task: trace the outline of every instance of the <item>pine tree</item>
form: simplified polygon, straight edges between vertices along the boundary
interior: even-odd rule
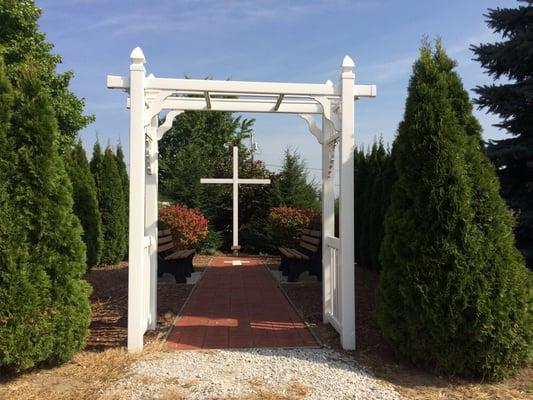
[[[125,239],[126,226],[124,224],[124,199],[122,182],[118,170],[114,154],[109,145],[102,156],[101,148],[98,140],[93,147],[93,157],[90,164],[91,169],[96,183],[99,207],[101,215],[104,245],[102,252],[101,263],[106,264],[115,264],[123,259],[127,249],[127,243]]]
[[[416,363],[435,366],[438,370],[454,374],[495,379],[502,378],[529,359],[533,334],[531,277],[514,245],[512,233],[512,217],[499,195],[495,171],[482,151],[480,128],[472,113],[470,102],[459,78],[453,70],[455,66],[438,43],[434,52],[427,43],[422,46],[420,57],[415,64],[409,86],[404,118],[400,125],[393,149],[397,176],[385,222],[385,236],[381,250],[382,271],[378,300],[378,320],[384,334],[400,352]]]
[[[280,172],[274,178],[272,182],[272,188],[275,198],[275,203],[278,205],[300,208],[312,208],[319,209],[319,199],[317,191],[313,184],[308,182],[308,177],[306,171],[306,166],[300,155],[294,150],[287,148],[284,153],[283,163]]]
[[[121,144],[119,143],[116,150],[115,158],[119,175],[121,180],[122,188],[123,192],[124,204],[122,218],[122,223],[125,227],[124,231],[123,246],[125,246],[124,254],[126,254],[128,245],[128,236],[129,214],[129,178],[125,161],[123,150]]]
[[[66,159],[67,167],[73,188],[74,211],[80,221],[84,231],[83,238],[87,248],[87,266],[91,267],[99,264],[102,252],[103,241],[100,210],[99,210],[96,187],[82,143],[79,140],[70,151]]]
[[[90,286],[82,278],[86,268],[85,246],[82,240],[82,230],[79,221],[73,212],[72,187],[58,150],[59,136],[56,120],[46,89],[39,80],[34,66],[28,66],[22,70],[15,89],[14,113],[10,130],[10,144],[16,153],[16,162],[9,177],[10,204],[19,218],[14,220],[21,227],[12,231],[20,236],[14,238],[22,241],[22,251],[28,243],[27,261],[30,282],[42,297],[36,304],[40,317],[35,320],[29,319],[24,323],[38,326],[34,328],[25,327],[15,333],[24,344],[20,348],[33,351],[10,366],[17,369],[26,368],[37,362],[57,363],[67,360],[83,347],[90,320],[89,294]],[[24,310],[20,315],[27,316],[32,313],[32,296],[30,287],[29,298],[18,305]],[[22,333],[38,329],[37,336],[24,337]]]
[[[499,115],[502,120],[497,126],[506,130],[513,138],[488,142],[487,153],[496,166],[502,187],[502,194],[518,217],[518,223],[516,230],[518,245],[525,256],[530,268],[533,268],[533,114],[531,110],[533,102],[533,3],[529,0],[519,0],[525,4],[515,8],[503,8],[490,9],[486,16],[489,27],[502,35],[503,41],[495,43],[472,46],[476,59],[496,81],[503,77],[511,81],[500,84],[485,85],[476,87],[475,91],[479,96],[476,102],[479,107]]]

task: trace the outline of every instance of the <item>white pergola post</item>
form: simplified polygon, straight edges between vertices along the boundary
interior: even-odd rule
[[[140,351],[143,347],[144,322],[143,297],[143,278],[145,222],[143,214],[139,215],[139,211],[143,212],[145,207],[145,130],[143,121],[145,106],[145,70],[144,66],[145,58],[141,49],[137,47],[131,52],[130,79],[129,85],[130,97],[130,152],[129,221],[128,300],[128,351]]]
[[[157,320],[157,268],[158,264],[157,253],[158,223],[158,145],[157,134],[159,122],[158,116],[154,116],[151,121],[149,139],[147,139],[146,158],[147,166],[146,170],[145,221],[145,236],[151,237],[151,245],[149,251],[150,265],[144,267],[150,269],[149,274],[150,278],[149,285],[149,306],[148,310],[149,314],[148,329],[152,330],[156,328]]]
[[[354,152],[355,148],[354,127],[354,83],[355,79],[354,70],[355,65],[352,59],[346,55],[343,61],[341,69],[341,126],[339,164],[340,176],[339,219],[340,259],[341,318],[342,322],[341,335],[341,344],[344,349],[355,349],[355,307],[354,266]]]
[[[335,199],[334,188],[334,178],[333,169],[330,165],[331,160],[330,147],[332,144],[328,143],[327,139],[335,134],[332,128],[332,125],[325,122],[325,118],[323,115],[322,120],[322,130],[324,139],[322,145],[322,240],[322,260],[323,272],[322,276],[323,296],[323,323],[329,322],[328,314],[332,313],[332,296],[331,289],[332,271],[331,258],[325,238],[329,236],[335,237],[335,220],[334,203]]]

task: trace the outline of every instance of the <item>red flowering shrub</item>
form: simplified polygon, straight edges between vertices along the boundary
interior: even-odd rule
[[[297,245],[303,229],[315,227],[320,218],[320,214],[315,209],[305,209],[289,207],[275,207],[270,210],[268,220],[270,236],[274,246],[282,246],[293,247]]]
[[[171,229],[176,246],[180,249],[190,248],[193,247],[206,237],[208,233],[208,220],[202,215],[198,209],[189,208],[185,205],[177,204],[163,208],[159,212],[160,220]]]

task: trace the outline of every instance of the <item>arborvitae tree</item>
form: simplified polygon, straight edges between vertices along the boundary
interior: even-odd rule
[[[129,178],[125,161],[124,153],[120,142],[117,147],[115,156],[118,172],[121,180],[123,193],[124,203],[122,218],[125,227],[124,232],[124,242],[127,252],[128,240],[129,211]]]
[[[482,150],[479,125],[473,116],[470,103],[459,78],[452,70],[455,65],[445,54],[439,43],[434,53],[428,44],[423,44],[419,60],[415,64],[409,86],[404,118],[400,125],[393,149],[397,176],[385,222],[385,236],[381,250],[382,271],[378,300],[378,320],[384,334],[400,352],[418,364],[429,365],[448,373],[494,379],[503,377],[526,361],[531,355],[531,345],[533,337],[531,276],[513,242],[511,216],[499,194],[495,172]]]
[[[52,53],[54,45],[47,42],[45,34],[39,31],[38,19],[41,15],[41,11],[35,4],[34,0],[0,0],[0,45],[3,49],[8,76],[13,83],[22,76],[21,71],[29,60],[39,66],[36,73],[43,86],[43,90],[48,92],[51,104],[58,122],[60,150],[67,148],[73,143],[79,130],[85,127],[95,118],[91,115],[83,115],[84,100],[77,97],[69,90],[69,85],[73,75],[72,71],[57,73],[57,67],[62,61],[61,56]]]
[[[24,227],[24,220],[12,204],[13,167],[18,163],[10,132],[13,101],[12,88],[6,76],[3,59],[0,55],[0,149],[0,218],[0,305],[0,358],[0,369],[8,369],[21,370],[32,367],[35,363],[45,360],[49,354],[52,344],[52,339],[48,333],[52,327],[47,317],[42,312],[50,305],[50,280],[42,265],[35,267],[29,265],[29,245]]]
[[[379,260],[379,251],[384,234],[383,222],[385,213],[388,207],[390,199],[390,191],[393,181],[390,152],[386,150],[381,140],[375,142],[368,153],[358,149],[355,154],[355,251],[356,261],[362,266],[375,269],[380,269]]]
[[[320,209],[318,192],[313,184],[308,182],[308,176],[306,170],[306,166],[304,161],[298,153],[294,150],[287,148],[284,153],[283,163],[280,172],[273,177],[272,188],[275,198],[275,203],[278,205],[300,208],[313,208]]]
[[[91,169],[96,183],[99,207],[101,215],[104,245],[101,260],[101,264],[114,264],[124,259],[127,247],[126,234],[125,236],[126,228],[124,224],[124,198],[122,182],[118,170],[114,154],[109,145],[102,156],[101,148],[98,140],[93,147],[93,157],[90,164]]]
[[[502,35],[503,41],[471,47],[478,61],[494,79],[506,78],[506,83],[478,86],[475,90],[479,96],[476,102],[480,107],[499,115],[502,120],[497,126],[506,130],[513,138],[489,142],[487,146],[488,155],[497,167],[502,193],[509,205],[515,212],[518,218],[518,224],[515,231],[519,247],[527,259],[530,268],[533,268],[533,103],[533,3],[529,0],[518,0],[525,4],[515,8],[503,8],[490,9],[486,16],[489,27]]]
[[[83,237],[87,250],[87,266],[91,267],[99,264],[102,252],[103,240],[101,221],[101,217],[99,209],[95,182],[90,170],[86,154],[81,142],[79,140],[68,153],[66,159],[67,168],[73,188],[74,211],[81,223],[84,232]]]
[[[28,319],[27,324],[37,324],[39,332],[36,336],[24,337],[24,328],[16,333],[24,344],[21,348],[33,351],[34,358],[29,354],[10,365],[15,368],[25,368],[36,362],[43,361],[55,363],[67,360],[84,346],[90,320],[89,294],[90,286],[82,278],[86,268],[85,246],[82,240],[82,228],[73,211],[72,187],[58,150],[59,135],[55,116],[46,90],[42,85],[33,65],[22,70],[17,83],[12,124],[9,130],[11,145],[17,156],[9,178],[10,203],[20,218],[13,220],[22,227],[13,231],[23,243],[28,243],[29,279],[43,297],[36,305],[41,316],[36,321]],[[34,306],[31,302],[31,295],[18,305],[26,311],[21,314],[28,316]],[[30,349],[28,342],[36,347]]]

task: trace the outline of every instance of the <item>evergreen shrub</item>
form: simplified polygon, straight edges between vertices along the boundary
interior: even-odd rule
[[[533,338],[532,278],[514,244],[512,216],[499,194],[499,186],[495,171],[483,151],[480,127],[472,114],[472,106],[459,78],[453,70],[455,63],[448,58],[439,43],[434,51],[427,43],[422,46],[419,60],[415,63],[408,90],[404,118],[400,125],[393,149],[397,180],[392,189],[391,202],[385,218],[385,234],[380,253],[382,269],[378,298],[378,321],[384,335],[400,353],[419,365],[433,367],[438,371],[470,377],[489,379],[503,378],[531,359]]]
[[[102,253],[103,243],[103,238],[100,213],[95,182],[90,170],[85,151],[80,141],[78,141],[66,156],[66,165],[73,188],[74,212],[80,221],[83,229],[83,237],[87,250],[87,266],[91,267],[99,264]]]
[[[123,183],[119,174],[115,156],[111,148],[108,146],[102,155],[100,144],[96,142],[93,149],[93,155],[90,165],[97,188],[98,202],[101,215],[104,244],[101,259],[101,264],[116,264],[124,259],[127,249],[127,227],[124,220],[124,209],[125,205],[123,187]]]
[[[82,278],[86,268],[86,257],[80,222],[73,212],[72,187],[59,152],[59,136],[57,123],[47,90],[42,84],[34,66],[26,66],[22,71],[15,85],[13,110],[10,126],[7,130],[9,146],[2,151],[2,158],[12,156],[8,172],[0,171],[5,178],[3,182],[7,190],[2,200],[0,262],[0,367],[13,370],[23,370],[41,363],[56,364],[67,360],[84,347],[90,320],[89,296],[91,287]],[[13,249],[14,242],[20,247]]]

